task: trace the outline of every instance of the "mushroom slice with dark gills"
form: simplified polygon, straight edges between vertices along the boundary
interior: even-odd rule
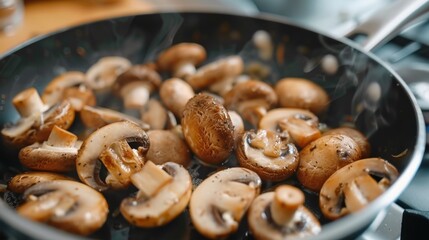
[[[272,181],[279,181],[284,180],[294,174],[298,166],[299,160],[299,156],[298,151],[294,144],[289,142],[289,137],[284,133],[279,133],[269,130],[261,129],[257,131],[252,130],[245,133],[241,139],[241,141],[236,150],[236,155],[240,166],[250,169],[257,173],[263,180]]]
[[[52,129],[55,125],[64,129],[68,129],[72,124],[75,118],[75,112],[71,105],[68,101],[62,101],[50,106],[45,105],[42,101],[36,89],[34,88],[28,88],[19,93],[13,98],[12,102],[19,113],[21,117],[21,119],[13,125],[4,127],[1,132],[4,141],[14,147],[23,147],[38,142],[42,142],[47,140]]]
[[[274,192],[267,192],[260,195],[253,201],[248,213],[248,221],[250,230],[255,239],[270,239],[275,240],[304,238],[316,235],[321,231],[320,223],[310,210],[307,209],[304,205],[305,196],[301,190],[291,185],[281,185],[276,188]]]
[[[319,205],[324,216],[329,219],[334,220],[353,212],[359,211],[383,193],[388,187],[392,185],[399,175],[397,168],[385,160],[380,158],[366,158],[354,162],[338,170],[327,179],[320,190],[319,199]]]
[[[261,180],[255,172],[244,168],[236,167],[219,171],[204,180],[193,192],[190,202],[190,214],[193,225],[196,227],[197,231],[207,238],[216,239],[224,238],[238,230],[239,223],[255,197],[259,194],[261,185]]]
[[[144,158],[149,148],[149,138],[146,132],[139,126],[130,122],[124,121],[110,124],[103,127],[97,130],[87,137],[79,150],[76,162],[76,166],[79,177],[84,183],[100,191],[106,190],[110,188],[123,188],[131,184],[130,178],[132,174],[140,170],[143,166],[144,162]],[[101,180],[100,175],[101,163],[103,163],[108,172],[107,176],[105,180]]]
[[[259,129],[264,129],[276,131],[287,131],[294,143],[301,148],[305,147],[309,143],[313,141],[321,136],[321,132],[318,128],[319,121],[318,117],[311,112],[307,110],[295,108],[277,108],[269,111],[265,114],[259,122]]]
[[[18,213],[23,216],[32,220],[45,223],[63,230],[69,232],[81,235],[88,235],[96,231],[103,225],[107,218],[108,210],[108,205],[103,195],[91,188],[79,182],[67,180],[54,180],[52,181],[39,183],[29,188],[25,191],[23,197],[26,201],[17,208]]]
[[[131,177],[131,181],[139,190],[135,197],[130,197],[123,200],[120,206],[120,210],[123,216],[132,224],[141,227],[155,227],[167,224],[184,211],[189,202],[192,191],[192,182],[191,177],[187,170],[181,165],[171,162],[164,163],[163,165],[156,165],[149,160],[144,166],[141,171],[134,173]]]

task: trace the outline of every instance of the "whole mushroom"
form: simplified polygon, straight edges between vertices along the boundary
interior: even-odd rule
[[[248,221],[250,230],[255,239],[270,239],[275,240],[304,238],[317,235],[321,230],[320,223],[310,210],[307,209],[304,205],[305,196],[301,190],[291,185],[281,185],[276,188],[274,192],[267,192],[260,195],[254,200],[249,210],[248,217]]]
[[[104,57],[100,59],[87,70],[86,75],[86,85],[92,89],[96,91],[103,91],[111,88],[115,82],[118,76],[124,72],[132,66],[131,62],[127,59],[123,57],[115,56],[110,56],[108,57]]]
[[[13,125],[4,127],[1,132],[4,140],[11,145],[17,147],[23,147],[38,142],[42,142],[47,140],[52,129],[55,125],[64,129],[68,129],[73,123],[75,116],[75,112],[71,105],[68,101],[62,101],[49,107],[43,103],[36,89],[34,88],[29,88],[19,93],[13,98],[12,102],[19,113],[21,117],[21,119]]]
[[[234,146],[234,128],[230,117],[226,109],[216,99],[211,96],[203,94],[198,94],[189,100],[185,107],[181,121],[182,128],[185,139],[194,154],[205,163],[214,164],[218,164],[226,160],[230,155]]]
[[[191,197],[189,209],[192,222],[199,233],[208,238],[213,239],[219,239],[224,238],[237,231],[239,223],[254,199],[260,193],[261,180],[255,172],[244,168],[236,167],[219,171],[205,179],[194,191]]]
[[[162,101],[167,108],[179,119],[181,118],[186,104],[195,94],[191,86],[186,82],[178,78],[172,78],[163,82],[160,88],[159,94]]]
[[[340,134],[345,135],[353,139],[359,146],[361,150],[362,156],[362,158],[368,158],[371,154],[371,146],[367,138],[362,132],[355,128],[347,127],[337,127],[339,128],[334,128],[327,131],[322,134],[325,135]]]
[[[321,137],[310,143],[300,151],[300,159],[297,171],[297,178],[302,185],[313,191],[319,192],[324,183],[335,171],[357,160],[361,159],[362,154],[360,148],[356,142],[348,136],[342,135],[327,135]]]
[[[359,211],[373,201],[395,182],[399,175],[397,168],[385,160],[380,158],[366,158],[354,162],[344,167],[339,169],[327,179],[320,190],[319,199],[319,205],[324,216],[329,219],[334,220],[353,212]]]
[[[20,149],[18,158],[23,166],[33,170],[63,172],[71,171],[75,169],[77,154],[82,142],[77,140],[77,136],[72,133],[62,129],[55,125],[49,136],[48,140],[41,143],[36,143]]]
[[[50,172],[40,172],[32,171],[30,172],[26,172],[15,175],[8,183],[7,188],[9,190],[16,193],[24,193],[24,191],[32,186],[41,182],[49,182],[55,180],[72,180],[72,179],[64,175],[59,174]]]
[[[134,173],[131,177],[131,181],[139,190],[136,196],[127,198],[122,201],[120,206],[120,210],[122,214],[130,223],[139,227],[157,227],[167,224],[184,211],[190,199],[192,191],[192,182],[191,177],[186,169],[182,166],[172,162],[168,162],[158,166],[149,161],[144,166],[141,171]]]
[[[88,235],[94,232],[103,226],[107,218],[108,210],[108,205],[103,195],[86,185],[75,181],[65,180],[54,180],[52,181],[39,183],[27,189],[24,193],[23,198],[25,202],[17,208],[17,212],[23,216],[34,221],[43,222],[68,232],[75,233],[81,235]]]
[[[177,78],[186,79],[192,75],[196,73],[196,66],[203,62],[206,58],[206,51],[202,45],[195,43],[185,43],[187,42],[174,45],[162,52],[160,54],[157,61],[157,65],[161,71],[172,71],[172,76]]]
[[[276,93],[279,98],[279,106],[287,108],[299,108],[308,110],[312,112],[317,115],[320,115],[325,112],[329,105],[330,98],[326,91],[322,87],[311,81],[306,79],[300,78],[285,78],[280,80],[276,83],[275,90]]]
[[[123,100],[125,108],[132,109],[138,109],[142,108],[146,104],[149,99],[151,92],[158,89],[161,84],[161,76],[155,71],[151,69],[145,65],[134,65],[124,72],[118,76],[113,86],[113,91],[120,96]]]
[[[131,184],[131,175],[141,169],[144,163],[144,158],[149,148],[149,138],[146,132],[139,126],[130,122],[125,121],[121,122],[116,122],[105,126],[95,131],[84,140],[82,145],[78,152],[78,156],[76,160],[76,167],[78,175],[81,181],[99,191],[104,191],[110,188],[125,188]],[[105,180],[101,180],[100,175],[101,162],[106,167],[108,174]],[[134,148],[129,145],[132,144]]]
[[[292,176],[295,172],[298,166],[299,160],[299,156],[298,151],[294,144],[288,142],[288,136],[283,136],[279,133],[269,130],[261,129],[257,131],[252,130],[245,132],[236,151],[236,156],[240,166],[251,170],[257,173],[263,180],[270,181],[279,181],[284,180]]]

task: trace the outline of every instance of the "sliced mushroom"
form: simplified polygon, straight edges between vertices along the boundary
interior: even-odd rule
[[[279,104],[281,107],[292,108],[299,108],[308,110],[312,112],[317,115],[320,115],[325,112],[329,105],[330,98],[326,91],[322,87],[311,81],[306,79],[298,78],[285,78],[280,80],[276,83],[275,90],[276,93],[279,98]]]
[[[191,153],[185,141],[181,138],[175,133],[171,131],[167,130],[149,130],[148,134],[150,142],[150,147],[146,155],[146,159],[151,161],[158,165],[163,164],[167,162],[174,162],[183,166],[187,167],[191,161]]]
[[[66,176],[60,174],[48,172],[25,172],[15,175],[8,183],[8,184],[7,188],[11,191],[17,193],[24,193],[25,190],[38,183],[43,182],[49,182],[55,180],[72,180],[72,179]]]
[[[236,151],[236,156],[240,166],[255,171],[263,180],[270,181],[279,181],[287,179],[294,174],[298,166],[299,160],[299,156],[298,151],[294,144],[288,142],[288,137],[274,131],[261,129],[256,132],[253,130],[245,132]]]
[[[318,127],[319,122],[318,117],[309,111],[308,110],[292,108],[277,108],[269,111],[263,116],[259,123],[259,129],[263,129],[277,131],[287,131],[294,143],[301,148],[305,147],[309,143],[320,137],[322,135]]]
[[[184,211],[190,200],[192,191],[192,182],[191,177],[186,169],[182,166],[173,162],[169,162],[158,166],[149,161],[145,165],[142,170],[132,175],[131,179],[133,183],[139,190],[136,197],[130,197],[123,200],[120,206],[120,210],[123,216],[132,224],[141,227],[156,227],[164,225],[171,221]]]
[[[181,118],[186,104],[195,94],[191,86],[186,82],[178,78],[172,78],[163,82],[160,88],[159,93],[162,101],[167,108],[172,112],[173,112],[176,117],[180,119]]]
[[[196,72],[196,66],[203,62],[206,58],[206,52],[203,46],[195,43],[180,43],[172,46],[160,54],[158,59],[157,64],[161,70],[166,71],[172,71],[172,76],[178,78],[185,79],[192,75]]]
[[[181,121],[184,137],[190,148],[195,155],[205,163],[214,164],[218,164],[224,161],[229,157],[234,145],[234,128],[230,117],[226,109],[214,98],[208,95],[202,94],[198,94],[189,100],[185,107]]]
[[[134,123],[138,125],[145,130],[151,129],[149,125],[136,118],[131,116],[111,109],[99,107],[84,106],[80,113],[80,118],[85,126],[89,128],[97,129],[109,124],[116,122],[124,121],[128,121]]]
[[[360,148],[356,142],[348,136],[342,135],[327,135],[321,137],[310,143],[306,147],[300,151],[300,157],[299,166],[297,172],[297,178],[303,186],[314,191],[319,191],[326,180],[336,171],[346,165],[360,159],[362,155]]]
[[[261,180],[255,172],[244,168],[236,167],[219,171],[204,180],[194,191],[191,198],[189,207],[191,219],[193,224],[199,233],[208,238],[215,239],[222,239],[237,231],[239,223],[254,199],[260,193]]]
[[[272,108],[277,104],[277,97],[272,87],[266,83],[261,81],[253,80],[249,80],[244,82],[239,83],[233,87],[230,91],[226,93],[224,97],[225,101],[224,105],[225,105],[227,109],[236,111],[246,120],[255,126],[258,126],[259,121],[266,112]]]
[[[55,78],[48,84],[44,90],[42,97],[43,102],[48,105],[51,106],[62,100],[67,99],[71,103],[73,107],[76,111],[80,111],[84,105],[88,105],[93,106],[96,104],[96,99],[93,91],[89,89],[84,85],[85,81],[85,74],[81,72],[77,71],[69,71],[71,72],[66,72],[60,75]]]
[[[28,88],[14,97],[12,102],[21,116],[21,119],[13,125],[4,127],[1,133],[6,143],[8,143],[16,147],[23,147],[38,142],[42,142],[47,140],[52,129],[56,125],[64,129],[68,129],[74,121],[75,116],[75,112],[68,101],[63,101],[52,106],[44,105],[40,97],[35,88]]]
[[[23,166],[33,170],[63,172],[71,171],[75,169],[75,162],[78,150],[82,142],[77,140],[77,136],[72,133],[55,126],[54,126],[47,141],[40,143],[35,143],[21,149],[19,153],[19,158],[20,162]]]
[[[171,119],[170,118],[169,113],[162,104],[161,102],[155,99],[150,99],[145,106],[141,109],[140,114],[141,112],[141,119],[143,122],[148,124],[151,130],[160,129],[164,129],[171,123]]]
[[[132,66],[131,62],[127,59],[122,57],[114,56],[109,57],[104,57],[100,59],[86,71],[86,85],[92,89],[98,91],[106,90],[112,87],[118,76],[124,72]]]
[[[208,87],[213,84],[223,81],[230,81],[235,78],[243,72],[244,66],[243,59],[239,56],[229,56],[218,60],[203,66],[197,70],[195,74],[190,76],[186,79],[189,84],[196,90],[200,90]],[[227,92],[226,88],[223,92]]]
[[[319,201],[319,205],[324,216],[329,219],[334,220],[353,212],[359,211],[380,195],[395,182],[399,175],[397,168],[385,160],[380,158],[368,158],[356,161],[338,170],[327,179],[320,190]]]
[[[88,235],[94,232],[103,226],[107,218],[108,210],[108,205],[103,195],[91,188],[79,182],[66,180],[54,180],[52,181],[39,183],[26,190],[23,197],[27,201],[17,208],[17,212],[21,215],[34,221],[43,222],[68,232],[75,233],[81,235]]]
[[[253,202],[249,210],[248,217],[248,221],[250,230],[255,239],[270,239],[274,240],[306,238],[316,235],[322,230],[319,222],[312,212],[304,206],[304,201],[305,197],[301,190],[290,185],[281,185],[276,187],[275,192],[269,192],[259,195]]]
[[[228,111],[228,113],[231,119],[232,123],[234,127],[234,146],[238,146],[239,142],[240,142],[245,131],[245,128],[244,123],[241,117],[237,112],[233,111]]]
[[[110,188],[123,188],[129,185],[131,175],[141,169],[144,163],[144,158],[149,148],[149,139],[147,133],[139,126],[130,122],[124,121],[122,122],[116,122],[105,126],[97,130],[86,138],[78,152],[78,156],[76,160],[76,166],[79,177],[84,183],[100,191],[106,190]],[[107,169],[108,173],[105,181],[100,179],[101,161]],[[135,148],[130,147],[131,143]]]
[[[348,136],[354,140],[359,146],[361,148],[362,158],[366,158],[370,156],[371,152],[371,146],[368,140],[364,134],[357,129],[349,127],[341,127],[337,128],[331,129],[323,133],[323,135],[340,134]]]
[[[132,109],[138,109],[142,108],[146,104],[149,99],[150,95],[153,91],[158,89],[161,84],[161,76],[155,71],[144,65],[135,65],[130,68],[118,76],[113,86],[113,91],[119,95],[123,100],[125,108]]]

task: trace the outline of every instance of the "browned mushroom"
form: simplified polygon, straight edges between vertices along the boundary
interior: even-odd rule
[[[161,84],[161,76],[155,71],[144,65],[135,65],[130,68],[118,76],[113,86],[113,91],[120,96],[123,100],[125,108],[136,109],[140,109],[146,104],[149,99],[151,92],[158,89]]]
[[[259,129],[264,129],[276,131],[287,131],[291,138],[294,143],[301,148],[305,147],[309,143],[320,137],[321,133],[318,127],[319,122],[318,117],[309,111],[308,110],[291,108],[277,108],[269,111],[265,114],[259,122]]]
[[[149,161],[145,165],[142,170],[132,175],[131,180],[139,190],[135,197],[130,197],[123,200],[120,206],[120,210],[123,216],[132,224],[141,227],[156,227],[164,225],[171,221],[184,211],[187,206],[191,196],[192,190],[192,182],[191,177],[186,169],[182,166],[173,162],[169,162],[158,166]]]
[[[98,91],[106,90],[110,88],[114,83],[119,75],[126,71],[127,69],[131,67],[131,62],[127,59],[123,57],[116,56],[104,57],[100,59],[86,71],[86,85],[92,89]]]
[[[355,161],[361,159],[361,152],[360,148],[354,140],[347,136],[343,135],[327,135],[321,137],[310,143],[306,147],[300,151],[300,160],[297,172],[297,177],[301,184],[307,188],[314,191],[319,191],[326,180],[336,171],[342,167]]]
[[[280,80],[276,83],[275,90],[276,93],[279,98],[279,106],[287,108],[299,108],[308,110],[312,112],[317,115],[319,115],[325,112],[329,105],[329,96],[325,90],[320,86],[313,82],[309,80],[300,78],[285,78]]]
[[[271,86],[264,82],[255,80],[250,80],[236,84],[230,91],[228,91],[224,97],[225,101],[224,105],[225,105],[227,109],[236,111],[246,120],[250,123],[257,127],[259,121],[266,112],[268,110],[274,107],[277,103],[277,98],[276,94]]]
[[[88,105],[93,106],[96,104],[96,99],[93,91],[89,89],[84,85],[85,81],[85,74],[81,72],[77,71],[70,71],[62,74],[53,79],[45,88],[42,97],[43,102],[48,105],[51,106],[64,99],[68,100],[76,111],[80,111],[84,105]]]
[[[331,129],[323,133],[323,135],[340,134],[348,136],[354,140],[359,146],[361,149],[362,154],[362,158],[366,158],[370,156],[371,152],[371,146],[368,140],[364,134],[357,129],[349,127],[341,127],[337,128]]]
[[[40,143],[35,143],[21,149],[19,153],[19,160],[22,165],[30,169],[44,171],[65,172],[70,171],[75,169],[75,162],[78,150],[82,142],[77,140],[77,136],[72,133],[55,126],[54,126],[47,141]]]
[[[254,172],[244,168],[236,167],[219,171],[205,179],[194,191],[191,197],[189,209],[192,222],[199,233],[208,238],[213,239],[222,239],[237,231],[239,223],[254,199],[260,193],[261,181],[258,175]]]
[[[203,94],[198,94],[189,100],[185,107],[181,121],[184,137],[190,148],[195,155],[205,163],[214,164],[218,164],[224,161],[229,157],[234,145],[234,128],[230,116],[225,108],[211,96]]]
[[[108,210],[108,205],[103,195],[86,185],[75,181],[65,180],[52,180],[54,181],[42,182],[31,187],[24,192],[24,196],[25,202],[17,208],[19,214],[34,221],[43,222],[68,232],[84,235],[88,235],[94,232],[103,226],[107,218]]]
[[[84,125],[89,128],[97,129],[109,124],[116,122],[124,121],[128,121],[134,123],[138,125],[145,130],[147,130],[151,127],[149,125],[136,118],[131,116],[111,109],[99,107],[84,106],[80,113],[80,118]]]
[[[305,196],[301,190],[291,185],[281,185],[276,187],[275,192],[269,192],[259,195],[253,202],[249,210],[248,217],[248,221],[250,230],[255,239],[270,239],[274,240],[289,239],[295,239],[304,238],[316,235],[321,231],[320,223],[310,210],[307,209],[304,205]]]
[[[236,156],[240,166],[250,169],[257,173],[263,180],[272,181],[279,181],[287,179],[294,174],[298,166],[299,160],[299,156],[298,151],[294,144],[288,142],[288,136],[269,130],[260,129],[257,132],[253,130],[246,132],[243,136],[240,143],[237,148],[236,152]]]
[[[172,76],[178,78],[185,79],[192,75],[196,72],[196,66],[203,62],[206,58],[206,52],[203,46],[195,43],[181,43],[174,45],[169,48],[161,53],[158,58],[157,64],[161,70],[166,71],[172,71]]]
[[[197,70],[197,72],[186,79],[189,84],[196,90],[200,90],[208,87],[213,84],[223,81],[231,81],[236,77],[243,72],[244,64],[242,58],[238,56],[229,56],[218,60],[203,66]],[[228,90],[224,90],[225,93]]]
[[[146,155],[146,159],[151,161],[158,165],[163,164],[167,162],[174,162],[183,166],[187,167],[191,161],[191,154],[186,142],[175,133],[171,131],[167,130],[149,130],[148,133],[150,143],[150,147]]]
[[[152,98],[147,103],[143,108],[142,107],[140,112],[141,116],[141,120],[145,123],[148,124],[151,130],[158,129],[164,129],[169,125],[173,125],[175,124],[171,121],[176,121],[174,116],[170,116],[171,112],[167,111],[160,101],[157,100]]]
[[[141,169],[144,163],[144,157],[149,147],[149,139],[147,134],[142,128],[135,124],[127,121],[122,121],[109,124],[97,130],[86,138],[78,152],[78,156],[76,160],[76,166],[78,175],[82,182],[100,191],[106,190],[110,188],[123,188],[127,186],[131,183],[130,176]],[[104,182],[100,177],[101,162],[106,167],[108,174]],[[130,147],[131,142],[135,148]]]
[[[319,199],[319,204],[323,214],[326,218],[334,220],[353,212],[359,211],[384,192],[388,187],[392,185],[397,178],[399,174],[396,168],[386,160],[379,158],[368,158],[356,161],[338,170],[327,179],[320,190]]]
[[[173,112],[176,117],[180,119],[181,118],[186,104],[195,94],[191,86],[186,82],[178,78],[172,78],[163,82],[160,88],[159,93],[162,101],[167,108],[172,112]]]
[[[75,116],[75,112],[68,101],[63,101],[49,107],[43,103],[35,88],[28,88],[15,96],[12,101],[13,104],[21,116],[21,119],[13,125],[4,127],[1,132],[5,142],[17,147],[21,147],[32,144],[36,142],[42,142],[48,139],[50,133],[53,127],[56,125],[61,128],[68,129],[74,121]]]
[[[72,180],[72,179],[66,176],[60,174],[48,172],[36,172],[32,171],[34,172],[26,172],[15,175],[8,183],[7,188],[11,191],[17,193],[24,193],[25,190],[38,183],[43,182],[49,182],[55,180]]]
[[[233,111],[228,111],[228,113],[231,119],[234,129],[234,145],[237,146],[240,142],[245,131],[245,128],[244,123],[241,117],[237,112]]]

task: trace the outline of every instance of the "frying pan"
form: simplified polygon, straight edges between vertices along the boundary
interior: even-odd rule
[[[323,219],[317,206],[318,196],[306,191],[306,204],[322,220],[323,228],[317,239],[329,239],[352,238],[360,235],[386,207],[395,201],[412,179],[420,164],[425,146],[425,130],[421,111],[404,81],[384,63],[351,41],[344,39],[336,39],[327,35],[272,16],[247,16],[234,14],[205,12],[164,12],[111,19],[78,26],[32,40],[7,53],[0,61],[0,125],[17,121],[19,117],[11,103],[13,96],[23,89],[32,86],[41,91],[52,78],[66,70],[76,70],[85,71],[101,57],[114,55],[126,57],[134,63],[153,61],[160,51],[175,43],[184,42],[196,42],[204,46],[208,53],[208,62],[228,55],[240,54],[247,63],[258,58],[250,40],[256,30],[266,30],[272,37],[276,53],[273,59],[266,62],[271,68],[271,74],[265,80],[271,84],[282,77],[305,77],[323,86],[330,95],[332,100],[329,110],[320,120],[331,126],[338,126],[348,119],[353,119],[353,123],[367,135],[372,146],[373,155],[387,159],[399,169],[400,175],[396,182],[383,194],[362,211],[332,222]],[[104,239],[196,239],[203,238],[193,229],[186,211],[171,223],[163,227],[152,229],[142,229],[131,227],[119,218],[110,217],[104,227],[89,237]],[[80,237],[54,229],[45,225],[29,221],[17,215],[13,208],[17,200],[13,194],[4,195],[5,201],[0,200],[0,217],[2,230],[18,239],[76,239]],[[16,151],[10,150],[2,145],[0,167],[4,182],[22,168],[17,163]],[[319,62],[327,54],[332,54],[340,62],[336,74],[325,74]],[[242,221],[238,232],[229,239],[252,239],[247,230],[246,221]],[[379,97],[371,97],[367,89],[378,83]],[[203,165],[197,172],[201,178],[210,171]],[[115,194],[106,193],[108,198],[115,198]],[[288,183],[297,184],[292,178]],[[100,105],[109,104],[101,100]],[[114,212],[112,205],[110,211]]]

